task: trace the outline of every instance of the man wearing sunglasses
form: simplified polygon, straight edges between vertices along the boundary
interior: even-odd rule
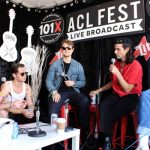
[[[0,117],[8,117],[8,113],[10,112],[14,114],[22,114],[27,118],[31,118],[34,116],[33,109],[34,111],[34,107],[32,99],[31,87],[28,84],[24,83],[26,80],[26,76],[25,67],[23,64],[17,63],[19,64],[14,64],[12,70],[12,74],[13,80],[9,81],[7,81],[1,86],[0,99]]]
[[[62,55],[62,59],[60,59],[54,62],[50,67],[47,75],[46,82],[46,86],[51,96],[50,95],[49,104],[49,118],[53,112],[54,113],[59,114],[62,104],[63,106],[65,102],[68,98],[69,100],[69,104],[70,104],[77,107],[79,115],[79,120],[81,127],[81,132],[82,142],[84,142],[86,138],[86,131],[88,127],[88,119],[89,111],[88,113],[89,107],[89,101],[87,97],[80,93],[79,89],[85,86],[85,84],[86,84],[84,71],[82,65],[78,62],[76,60],[72,59],[72,55],[74,51],[74,44],[71,40],[66,39],[61,42]]]

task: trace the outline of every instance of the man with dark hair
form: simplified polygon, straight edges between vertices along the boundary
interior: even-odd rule
[[[28,118],[32,118],[34,115],[33,111],[34,109],[34,105],[32,99],[32,95],[31,88],[28,84],[24,83],[26,81],[26,77],[25,66],[22,64],[21,64],[17,63],[19,64],[14,64],[12,70],[12,74],[13,80],[11,81],[7,81],[1,86],[0,99],[0,117],[8,117],[8,112],[11,112],[15,114],[22,114],[26,117]],[[26,105],[29,108],[27,109],[26,110]]]
[[[136,108],[138,101],[138,97],[141,93],[142,87],[142,77],[143,71],[142,73],[142,68],[138,61],[134,60],[133,53],[131,47],[132,47],[131,43],[132,43],[130,39],[126,38],[120,38],[115,41],[114,48],[115,49],[114,53],[116,56],[116,60],[113,65],[112,63],[109,68],[109,69],[111,73],[111,81],[105,85],[98,89],[90,92],[90,95],[94,95],[104,91],[112,88],[112,93],[104,98],[100,104],[100,126],[101,130],[104,134],[105,138],[104,150],[109,150],[111,147],[110,141],[113,131],[113,123],[125,115],[129,114],[131,112]],[[109,145],[109,149],[105,148],[107,143]]]
[[[81,125],[81,132],[82,142],[85,141],[86,132],[88,125],[89,105],[89,101],[87,97],[80,93],[79,88],[80,88],[84,87],[86,83],[85,78],[85,76],[83,68],[81,64],[72,58],[72,54],[74,51],[74,44],[71,40],[66,39],[61,42],[62,55],[62,59],[60,59],[54,62],[50,67],[47,76],[46,81],[46,85],[51,97],[49,100],[49,118],[53,112],[54,113],[59,114],[62,104],[63,106],[65,102],[68,98],[70,104],[77,107],[79,116],[79,121]]]

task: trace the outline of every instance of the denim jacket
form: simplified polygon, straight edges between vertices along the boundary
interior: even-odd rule
[[[58,90],[63,80],[64,72],[63,64],[63,60],[62,59],[58,59],[60,60],[55,61],[50,67],[48,71],[48,73],[46,79],[46,86],[49,92],[51,93],[56,90]],[[86,84],[84,71],[82,65],[80,63],[73,59],[71,59],[71,61],[69,69],[67,73],[67,75],[69,79],[70,80],[71,80],[75,81],[75,85],[73,86],[74,90],[77,90],[75,91],[80,92],[79,89],[80,88],[84,87],[85,85]]]

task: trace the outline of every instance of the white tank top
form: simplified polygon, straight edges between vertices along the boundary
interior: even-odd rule
[[[25,83],[23,83],[23,88],[21,89],[23,89],[21,93],[15,93],[13,90],[13,86],[12,81],[9,81],[10,89],[10,91],[11,89],[10,94],[6,99],[9,101],[23,100],[24,100],[25,96],[26,96],[26,92]]]

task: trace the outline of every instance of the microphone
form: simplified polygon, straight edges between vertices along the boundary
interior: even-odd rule
[[[4,83],[5,83],[7,79],[5,78],[7,77],[1,77],[1,81]]]
[[[40,112],[39,102],[41,101],[37,100],[37,105],[36,118],[36,130],[32,131],[30,131],[28,132],[28,136],[35,137],[41,137],[46,136],[46,132],[41,130],[39,127],[39,124]]]
[[[63,72],[62,71],[61,75],[64,79],[65,81],[69,80],[69,77]]]
[[[111,61],[112,65],[113,63],[113,66],[116,61],[116,59],[114,58],[112,58]]]
[[[63,72],[60,74],[63,78],[65,75],[65,73]]]

